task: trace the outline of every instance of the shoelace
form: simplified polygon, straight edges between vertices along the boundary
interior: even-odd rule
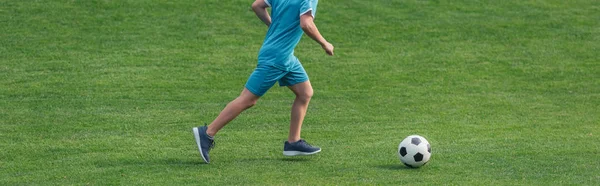
[[[215,147],[215,143],[213,138],[212,140],[210,139],[209,138],[210,142],[209,149],[213,149]],[[207,125],[207,123],[204,123],[205,128]]]
[[[298,144],[305,147],[312,147],[309,143],[302,139],[298,141]]]
[[[209,149],[213,149],[214,148],[216,143],[215,142],[214,140],[210,140],[210,142]]]

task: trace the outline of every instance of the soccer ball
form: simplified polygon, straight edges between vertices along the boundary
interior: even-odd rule
[[[410,135],[403,140],[399,145],[398,150],[398,154],[401,161],[403,163],[407,166],[413,168],[417,168],[422,166],[426,164],[429,160],[431,156],[431,148],[429,143],[424,137],[417,135]]]

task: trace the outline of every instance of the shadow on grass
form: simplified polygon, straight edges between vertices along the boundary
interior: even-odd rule
[[[154,166],[159,165],[174,166],[181,167],[194,166],[198,166],[207,165],[202,160],[188,159],[183,159],[169,158],[167,159],[128,159],[110,160],[112,161],[107,160],[103,160],[95,161],[94,165],[99,168],[115,167],[132,166]]]
[[[230,161],[239,162],[306,162],[311,161],[315,158],[314,157],[308,156],[297,156],[295,157],[255,157],[249,158],[233,159]]]
[[[282,157],[284,158],[279,158],[279,160],[289,162],[304,162],[309,161],[313,158],[309,157]]]
[[[385,165],[380,165],[376,166],[377,168],[391,170],[418,170],[418,168],[411,168],[401,164],[387,164]]]
[[[168,158],[164,159],[130,159],[108,160],[99,160],[94,162],[96,167],[111,167],[134,166],[150,166],[161,165],[179,167],[187,167],[206,166],[211,164],[204,163],[200,158]],[[289,157],[251,158],[247,158],[227,160],[216,160],[217,165],[221,163],[244,162],[305,162],[312,161],[312,157],[303,156],[301,157]]]
[[[201,160],[197,159],[180,159],[170,158],[168,159],[161,160],[164,164],[171,165],[176,165],[181,166],[181,165],[185,166],[192,165],[196,166],[199,165],[208,165]]]

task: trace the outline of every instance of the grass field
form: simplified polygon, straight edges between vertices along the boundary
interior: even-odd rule
[[[595,0],[523,0],[494,1],[488,0],[358,0],[320,1],[316,22],[324,36],[336,46],[336,56],[328,58],[316,43],[305,36],[295,51],[308,73],[315,91],[303,129],[303,138],[324,149],[316,156],[287,158],[282,155],[283,142],[287,137],[289,114],[293,96],[287,88],[274,87],[251,109],[245,112],[218,134],[210,165],[202,164],[190,128],[212,121],[226,104],[238,95],[256,64],[256,57],[267,28],[258,20],[250,9],[251,0],[44,0],[0,0],[0,185],[364,185],[600,185],[600,2]],[[396,154],[398,143],[409,134],[419,134],[431,141],[433,152],[431,163],[420,169],[408,169],[401,164]]]

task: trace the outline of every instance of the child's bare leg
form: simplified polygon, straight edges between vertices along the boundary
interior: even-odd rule
[[[311,98],[313,94],[313,90],[309,80],[305,82],[301,83],[288,87],[295,93],[296,97],[292,106],[291,113],[290,129],[289,131],[288,142],[292,143],[300,140],[301,130],[302,124],[307,111],[308,106]]]
[[[215,136],[217,132],[221,129],[231,121],[237,117],[240,113],[256,104],[256,103],[260,97],[257,96],[252,93],[245,87],[239,97],[230,102],[221,112],[217,118],[208,126],[206,133],[210,136]]]

